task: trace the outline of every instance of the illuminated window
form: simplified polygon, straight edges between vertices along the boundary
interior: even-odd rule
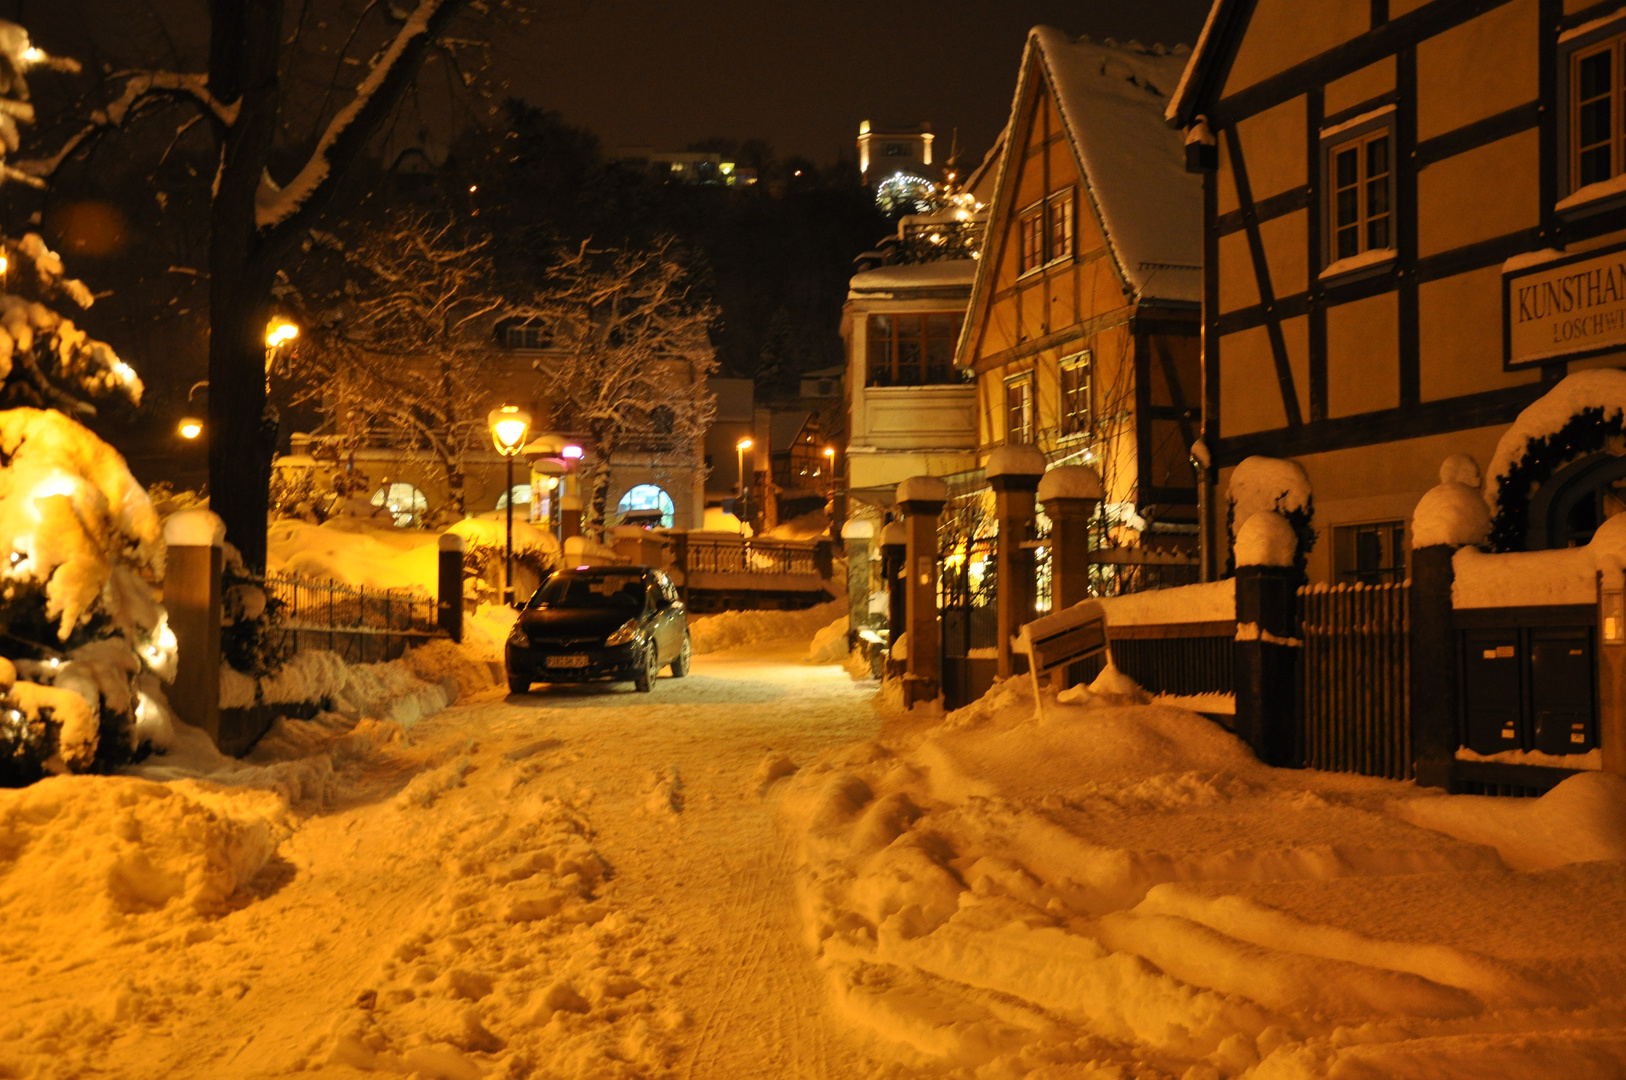
[[[621,522],[671,527],[675,513],[675,505],[670,495],[658,486],[651,484],[642,484],[632,488],[618,501],[617,510]]]
[[[514,506],[528,506],[531,502],[533,494],[531,484],[514,485],[511,491],[500,495],[496,504],[496,509],[503,510],[507,508],[511,498]]]
[[[1405,578],[1404,523],[1396,521],[1347,526],[1335,526],[1333,530],[1334,569],[1337,583],[1374,585],[1400,581]]]
[[[1046,202],[1047,261],[1054,261],[1073,254],[1074,203],[1072,188],[1068,189],[1049,197]]]
[[[1622,89],[1626,56],[1626,36],[1617,36],[1593,46],[1578,50],[1570,56],[1569,75],[1570,80],[1569,109],[1571,190],[1609,179],[1626,171],[1626,146],[1623,142]]]
[[[1042,210],[1036,209],[1019,220],[1020,244],[1019,273],[1025,273],[1042,265],[1044,261],[1043,245],[1044,239]]]
[[[1031,444],[1034,440],[1034,406],[1033,383],[1031,374],[1025,374],[1006,381],[1006,444]]]
[[[868,353],[867,386],[945,385],[960,381],[954,367],[953,359],[964,316],[958,312],[935,313],[872,314],[867,317]]]
[[[1328,152],[1331,245],[1329,262],[1344,259],[1369,251],[1389,249],[1394,246],[1391,208],[1393,183],[1391,154],[1392,134],[1386,126],[1334,145]]]
[[[1059,400],[1060,404],[1060,433],[1063,438],[1086,435],[1090,432],[1092,415],[1090,353],[1086,351],[1060,360]]]
[[[371,505],[385,509],[390,515],[395,526],[404,528],[418,526],[428,509],[428,501],[423,492],[409,483],[396,482],[378,490],[370,499]]]

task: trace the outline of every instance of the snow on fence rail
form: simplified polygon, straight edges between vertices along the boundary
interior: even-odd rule
[[[1409,688],[1409,583],[1371,585],[1310,586],[1299,589],[1302,645],[1301,712],[1304,736],[1304,759],[1307,767],[1408,780],[1414,775]]]
[[[295,651],[321,646],[339,654],[350,662],[370,662],[396,658],[409,645],[447,635],[437,624],[437,600],[425,591],[410,588],[374,589],[285,575],[265,577],[263,586],[270,595],[283,604],[281,632],[291,636]]]

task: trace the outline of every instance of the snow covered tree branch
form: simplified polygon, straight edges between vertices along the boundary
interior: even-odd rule
[[[705,380],[718,367],[708,332],[718,316],[714,304],[694,293],[676,241],[666,237],[646,251],[594,250],[587,244],[564,254],[550,271],[548,284],[511,313],[541,329],[551,343],[547,357],[536,364],[549,378],[555,398],[554,427],[590,433],[593,443],[592,483],[584,524],[600,530],[604,524],[611,469],[620,450],[638,448],[678,469],[700,465],[700,441],[715,412],[715,400]]]

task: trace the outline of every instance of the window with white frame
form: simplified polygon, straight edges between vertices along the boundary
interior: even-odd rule
[[[1568,82],[1569,175],[1571,191],[1610,179],[1626,171],[1626,126],[1623,122],[1623,81],[1626,75],[1626,33],[1617,35],[1576,49],[1568,57]]]
[[[1023,274],[1074,254],[1075,189],[1069,186],[1050,195],[1026,209],[1018,217],[1019,273]]]
[[[1091,355],[1088,350],[1061,359],[1059,365],[1059,425],[1061,438],[1083,437],[1090,432],[1092,415],[1091,386]]]
[[[1387,124],[1353,135],[1330,140],[1326,153],[1329,244],[1329,263],[1370,252],[1394,248],[1393,195],[1393,132]]]
[[[1006,380],[1006,444],[1031,444],[1034,440],[1035,411],[1033,378],[1030,372]]]

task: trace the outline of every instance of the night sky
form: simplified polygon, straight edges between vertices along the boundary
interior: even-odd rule
[[[710,136],[767,139],[781,156],[799,154],[820,163],[853,156],[858,121],[931,121],[944,154],[956,126],[968,161],[978,161],[1007,118],[1026,32],[1044,23],[1074,34],[1192,44],[1207,12],[1208,0],[895,0],[888,2],[846,0],[549,0],[532,32],[501,47],[498,68],[512,74],[512,89],[533,104],[561,111],[568,121],[597,131],[608,150],[631,144],[671,150]]]

